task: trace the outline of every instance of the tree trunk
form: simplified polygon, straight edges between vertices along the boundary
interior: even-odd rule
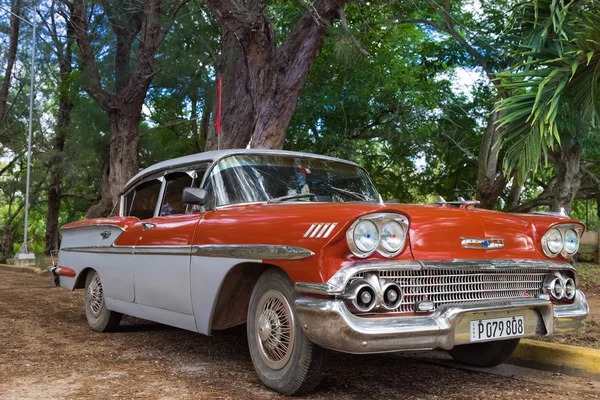
[[[100,202],[89,209],[85,217],[90,218],[105,216],[110,211],[124,184],[138,172],[139,160],[138,148],[140,140],[138,129],[141,118],[141,112],[148,89],[157,71],[154,66],[154,59],[158,49],[171,29],[173,21],[180,10],[190,0],[176,0],[165,2],[161,0],[146,0],[132,3],[132,9],[118,16],[105,0],[100,2],[116,36],[114,83],[115,92],[111,93],[104,88],[96,58],[96,49],[92,46],[88,32],[88,3],[84,0],[73,0],[70,4],[71,17],[81,55],[87,74],[89,85],[86,90],[90,96],[107,114],[111,125],[108,167],[103,170],[102,192]],[[137,37],[137,44],[133,45]]]
[[[559,151],[553,154],[552,161],[555,167],[557,180],[555,187],[554,195],[552,196],[550,205],[551,211],[558,212],[562,207],[569,213],[571,210],[573,201],[580,188],[583,175],[580,169],[581,155],[582,150],[580,146],[574,145],[568,148],[566,144]]]
[[[111,130],[111,137],[109,155],[109,160],[106,168],[103,168],[102,190],[100,202],[89,209],[85,218],[96,218],[106,216],[112,209],[123,187],[139,170],[139,154],[138,150],[140,139],[138,131],[143,103],[136,106],[126,107],[117,110],[113,110],[109,115]]]
[[[275,34],[271,23],[265,15],[263,2],[249,2],[238,12],[232,13],[227,2],[208,0],[207,5],[221,26],[223,33],[223,50],[218,72],[223,79],[221,126],[222,125],[221,148],[244,148],[250,143],[252,148],[270,148],[279,149],[283,147],[286,131],[309,72],[322,47],[327,29],[339,15],[339,10],[347,0],[316,0],[305,11],[283,43],[277,49]],[[216,149],[218,138],[213,134],[207,139],[207,149]],[[216,119],[217,103],[212,112]]]
[[[2,233],[2,237],[0,243],[0,262],[5,262],[8,257],[12,255],[13,249],[13,240],[11,224],[7,223],[3,228]]]
[[[2,125],[6,115],[8,96],[12,74],[12,72],[16,59],[18,44],[20,23],[20,19],[13,14],[19,15],[21,7],[21,0],[13,0],[11,7],[11,11],[12,13],[10,19],[9,42],[9,46],[7,54],[7,65],[2,84],[0,87],[0,125]]]
[[[51,158],[50,163],[50,182],[48,190],[48,208],[46,222],[46,244],[44,253],[48,255],[53,250],[58,249],[59,237],[59,220],[61,196],[61,187],[63,167],[64,148],[66,136],[66,130],[70,122],[72,108],[73,104],[68,97],[68,94],[61,94],[61,99],[59,105],[59,111],[56,128],[56,136],[54,140],[54,153]]]
[[[246,63],[244,52],[238,40],[232,32],[228,32],[224,30],[222,37],[222,56],[218,68],[218,73],[222,78],[221,128],[220,148],[226,149],[231,148],[246,148],[251,139],[254,122],[254,109],[251,95],[248,88],[249,80],[248,67]],[[206,142],[206,150],[216,150],[218,146],[216,133],[211,129]],[[213,118],[216,122],[218,108],[218,101],[213,102]],[[214,90],[215,96],[218,91]]]
[[[61,188],[63,168],[64,152],[67,130],[71,120],[71,114],[73,107],[73,103],[70,98],[70,92],[69,87],[71,78],[72,66],[72,50],[74,31],[73,26],[69,20],[67,20],[67,38],[65,47],[57,46],[56,50],[59,55],[59,106],[55,133],[53,153],[50,160],[50,182],[48,190],[48,206],[46,222],[45,248],[44,253],[48,256],[51,251],[59,248],[59,221],[61,197]]]
[[[516,176],[513,179],[512,186],[508,196],[506,204],[506,208],[511,211],[516,209],[519,206],[520,198],[523,188],[517,181]]]
[[[477,198],[480,202],[480,208],[492,209],[505,188],[508,182],[504,174],[498,174],[499,139],[502,131],[497,127],[497,122],[500,116],[498,112],[492,110],[484,134],[479,154],[477,188]]]

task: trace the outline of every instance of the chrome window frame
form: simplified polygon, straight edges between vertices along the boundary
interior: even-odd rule
[[[158,179],[161,183],[159,194],[152,219],[160,215],[160,209],[164,200],[164,196],[166,187],[166,175],[177,172],[182,172],[186,173],[192,177],[192,185],[194,185],[197,177],[197,170],[203,165],[207,164],[207,168],[201,181],[203,185],[206,176],[213,164],[212,164],[210,160],[206,161],[196,162],[186,165],[179,165],[156,172],[145,177],[119,196],[119,217],[126,217],[126,211],[124,208],[124,198],[133,191],[135,191],[138,186],[152,180]],[[186,214],[190,212],[186,208]],[[200,184],[198,187],[202,187]],[[135,197],[135,193],[132,201]]]

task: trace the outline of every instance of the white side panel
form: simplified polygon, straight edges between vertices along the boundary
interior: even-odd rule
[[[148,255],[136,254],[134,259],[135,287],[135,294],[136,302],[145,305],[191,315],[193,314],[190,292],[190,255],[176,255],[168,254],[162,255],[154,254]]]
[[[192,315],[183,314],[154,307],[146,306],[141,304],[128,302],[106,297],[105,302],[108,309],[128,315],[184,329],[197,332],[193,314]]]
[[[222,284],[226,276],[233,267],[241,263],[248,262],[261,262],[257,260],[193,256],[191,260],[191,270],[190,281],[192,302],[194,314],[196,322],[197,331],[203,334],[209,335],[213,314]]]
[[[99,226],[88,226],[90,227],[85,227],[62,230],[60,232],[62,236],[61,248],[80,247],[95,247],[99,245],[102,238],[101,234],[106,230],[110,230],[110,228]]]
[[[97,265],[97,254],[93,253],[72,252],[62,251],[59,254],[58,265],[72,269],[76,272],[77,276],[86,268],[91,268],[96,269]],[[61,287],[73,291],[77,278],[60,277],[60,281],[59,282]]]
[[[122,254],[115,254],[99,253],[97,256],[97,270],[103,285],[105,296],[129,302],[133,302],[135,297],[133,279],[133,255],[124,253]]]

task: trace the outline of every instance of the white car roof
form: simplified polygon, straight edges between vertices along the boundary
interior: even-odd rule
[[[127,182],[127,184],[122,188],[122,194],[137,182],[149,175],[165,170],[196,163],[217,161],[228,156],[234,155],[255,154],[263,154],[282,155],[300,157],[310,157],[333,161],[341,162],[358,166],[355,162],[327,156],[317,155],[308,153],[280,150],[258,149],[228,149],[226,150],[217,150],[204,152],[176,158],[160,162],[142,170]]]

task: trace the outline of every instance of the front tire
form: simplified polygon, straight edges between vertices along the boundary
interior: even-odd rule
[[[84,296],[86,317],[89,325],[92,330],[98,332],[104,332],[111,331],[117,328],[122,318],[122,314],[117,312],[111,311],[106,308],[103,289],[99,274],[95,271],[91,271],[86,277]]]
[[[504,362],[512,355],[519,343],[520,339],[513,339],[497,341],[459,345],[448,351],[448,352],[455,360],[464,364],[479,367],[494,367]]]
[[[324,365],[325,350],[314,344],[304,335],[298,318],[293,307],[295,294],[292,284],[286,274],[277,270],[267,270],[259,278],[254,288],[250,301],[247,322],[247,335],[250,353],[254,367],[264,385],[273,390],[285,395],[297,395],[312,391],[319,383]]]

